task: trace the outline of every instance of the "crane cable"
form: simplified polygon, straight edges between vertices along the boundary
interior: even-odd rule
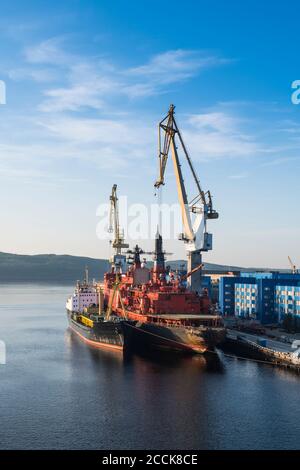
[[[155,196],[157,196],[157,203],[158,209],[157,211],[158,215],[158,219],[157,224],[159,233],[162,235],[162,205],[163,197],[162,186],[161,186],[157,188],[156,189]]]

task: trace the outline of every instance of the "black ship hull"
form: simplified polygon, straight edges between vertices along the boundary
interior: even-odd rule
[[[124,342],[123,332],[121,326],[121,322],[109,321],[101,321],[95,322],[92,327],[85,326],[74,318],[71,312],[68,311],[68,318],[70,329],[79,336],[81,340],[93,347],[101,349],[104,348],[121,351],[123,350]]]
[[[209,350],[213,350],[215,346],[223,341],[225,337],[225,330],[222,328],[206,328],[193,330],[182,327],[167,327],[150,323],[145,323],[130,321],[123,321],[122,325],[125,347],[138,351],[152,349],[161,351],[186,353],[193,354],[197,353],[202,354]]]

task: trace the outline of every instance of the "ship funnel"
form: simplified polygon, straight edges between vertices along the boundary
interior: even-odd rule
[[[162,237],[157,229],[155,240],[154,265],[154,272],[158,273],[164,273],[165,271],[165,258],[163,250],[163,242]]]

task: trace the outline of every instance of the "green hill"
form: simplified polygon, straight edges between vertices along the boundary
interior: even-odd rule
[[[74,281],[83,278],[85,266],[88,266],[90,278],[102,279],[103,275],[109,268],[109,264],[108,260],[98,260],[93,258],[64,255],[43,254],[39,255],[20,255],[4,253],[0,252],[0,282],[19,281]]]
[[[74,282],[83,277],[85,266],[88,266],[90,278],[102,279],[104,274],[109,268],[109,264],[108,260],[85,257],[65,255],[44,254],[38,255],[19,255],[0,252],[0,282],[24,282],[43,281],[51,282],[70,281]],[[256,268],[244,268],[232,266],[227,266],[205,262],[204,269],[211,271],[252,271]],[[183,265],[186,265],[186,261],[182,260],[170,261],[166,263],[173,269],[179,268]]]

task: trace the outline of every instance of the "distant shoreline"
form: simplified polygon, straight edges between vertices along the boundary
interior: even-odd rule
[[[104,275],[110,268],[110,262],[106,259],[98,259],[86,257],[67,255],[41,254],[39,255],[23,255],[6,253],[0,252],[0,283],[53,283],[74,283],[79,279],[83,279],[85,267],[88,266],[90,279],[102,280]],[[245,271],[267,271],[271,269],[255,268],[247,268],[209,263],[204,263],[205,269],[212,272]],[[183,260],[165,262],[173,269],[179,268],[187,262]],[[153,262],[149,262],[150,267]],[[285,272],[290,270],[281,270]]]
[[[76,281],[72,280],[65,280],[61,281],[53,280],[0,280],[0,284],[1,286],[6,285],[16,284],[21,285],[50,285],[56,286],[60,285],[65,286],[74,285]]]

